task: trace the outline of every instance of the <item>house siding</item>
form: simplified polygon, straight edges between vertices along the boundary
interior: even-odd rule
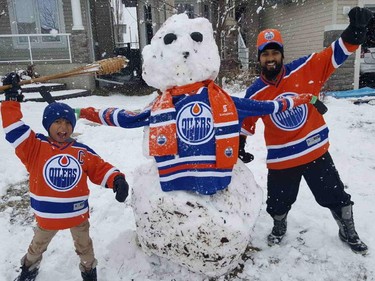
[[[6,13],[1,16],[0,17],[0,34],[11,34],[10,25],[10,21],[9,17],[7,0],[0,0],[0,7],[1,12],[3,9],[5,12]]]
[[[307,0],[302,4],[297,2],[288,4],[279,4],[275,7],[268,7],[260,12],[260,29],[262,30],[268,28],[276,28],[280,30],[283,38],[285,59],[288,62],[311,53],[323,49],[324,33],[325,26],[331,24],[332,10],[332,1],[328,0]]]

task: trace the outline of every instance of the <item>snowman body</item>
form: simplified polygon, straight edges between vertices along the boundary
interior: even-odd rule
[[[233,122],[218,127],[213,121],[212,110],[206,86],[193,93],[187,92],[173,99],[174,104],[178,152],[174,155],[156,156],[148,164],[138,168],[136,179],[133,184],[132,201],[136,222],[136,231],[142,248],[146,253],[161,256],[197,272],[213,277],[223,275],[237,266],[253,235],[253,229],[261,207],[263,195],[250,170],[239,160],[234,166],[223,168],[216,168],[215,161],[217,134],[230,128]],[[217,76],[220,66],[220,59],[211,24],[204,18],[190,19],[184,14],[173,16],[166,21],[143,51],[143,78],[149,85],[159,89],[162,94],[169,89],[208,80],[214,80]],[[160,109],[162,120],[168,126],[170,118],[162,116],[168,109]],[[146,126],[146,149],[150,136]],[[235,133],[238,137],[240,125],[238,122]],[[161,145],[165,139],[159,135]]]

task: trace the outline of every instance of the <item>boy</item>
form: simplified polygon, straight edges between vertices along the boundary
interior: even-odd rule
[[[76,141],[71,138],[76,122],[74,110],[64,103],[51,103],[44,110],[42,123],[49,136],[34,133],[22,120],[22,114],[20,110],[19,97],[20,93],[19,88],[14,83],[12,88],[5,93],[6,100],[1,105],[2,124],[6,134],[6,140],[14,146],[16,154],[26,167],[29,174],[30,195],[31,207],[34,212],[37,223],[34,236],[26,254],[21,260],[21,274],[15,279],[19,281],[35,280],[43,254],[53,237],[59,230],[70,229],[73,238],[76,251],[80,258],[79,266],[83,280],[88,281],[97,280],[96,268],[97,262],[94,255],[92,240],[89,235],[89,207],[88,203],[89,191],[87,183],[87,177],[94,183],[113,189],[119,202],[124,202],[128,194],[128,185],[123,174],[110,164],[101,159],[91,148]],[[17,74],[12,73],[13,77],[17,80]]]

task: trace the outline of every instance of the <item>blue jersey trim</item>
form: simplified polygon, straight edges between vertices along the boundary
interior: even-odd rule
[[[31,205],[33,209],[37,211],[42,213],[63,214],[71,213],[79,211],[88,207],[88,200],[82,200],[70,202],[63,203],[59,202],[54,202],[40,201],[33,198],[30,198]]]
[[[312,148],[327,140],[329,131],[327,127],[324,128],[324,129],[317,133],[310,136],[298,143],[289,146],[285,146],[278,148],[272,149],[268,149],[268,151],[267,160],[271,160],[281,158],[288,157],[297,154],[302,153],[302,152]]]

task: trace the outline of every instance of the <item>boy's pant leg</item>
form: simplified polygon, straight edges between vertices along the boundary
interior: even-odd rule
[[[79,225],[75,227],[70,228],[71,234],[73,239],[76,252],[80,258],[80,267],[81,271],[88,271],[92,268],[95,268],[97,263],[94,254],[92,241],[89,235],[90,222],[87,220]]]
[[[22,264],[23,264],[27,267],[28,267],[36,263],[41,261],[42,257],[42,255],[46,250],[53,237],[55,236],[58,231],[59,230],[51,230],[43,229],[38,224],[34,231],[34,236],[29,246],[27,254],[26,254],[22,260]]]

